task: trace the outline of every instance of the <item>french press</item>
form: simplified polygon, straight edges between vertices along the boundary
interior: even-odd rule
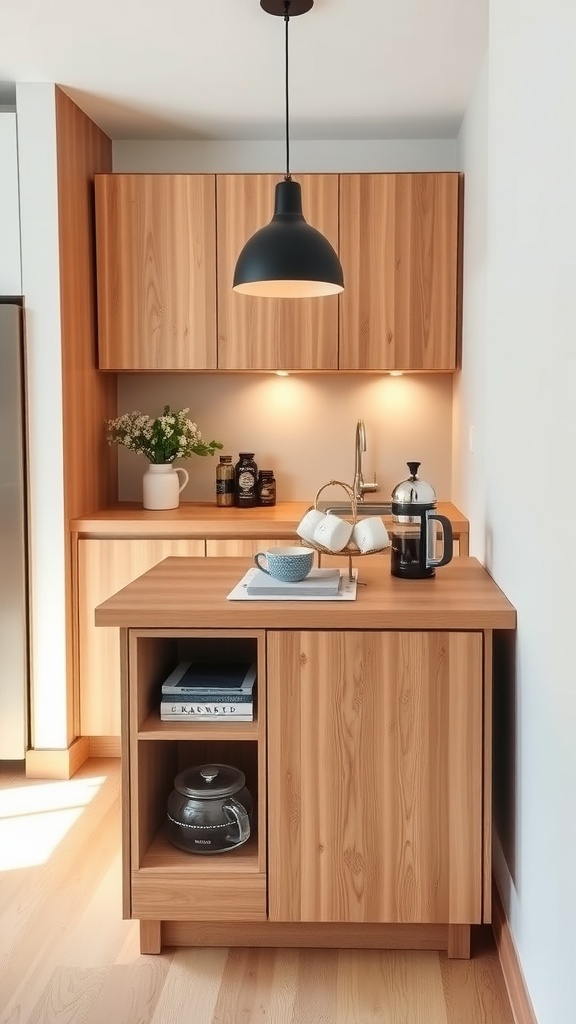
[[[391,575],[406,579],[418,579],[434,577],[436,567],[445,565],[452,560],[453,552],[453,539],[451,523],[446,517],[436,512],[436,493],[430,484],[417,478],[420,462],[407,462],[411,476],[397,485],[392,492],[391,565]],[[439,533],[442,537],[442,552],[439,558],[436,553]]]

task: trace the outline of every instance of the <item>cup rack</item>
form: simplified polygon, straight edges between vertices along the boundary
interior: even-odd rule
[[[314,541],[300,541],[303,545],[315,549],[321,554],[339,557],[348,557],[348,578],[351,583],[354,579],[352,560],[354,558],[375,554],[385,549],[377,548],[361,551],[354,542],[349,541],[344,548],[339,551],[334,551]],[[353,528],[358,521],[357,510],[357,500],[352,487],[347,483],[337,480],[330,480],[319,488],[316,493],[313,505],[305,511],[318,510],[318,502],[322,491],[331,486],[338,486],[344,489],[351,503],[351,515]]]

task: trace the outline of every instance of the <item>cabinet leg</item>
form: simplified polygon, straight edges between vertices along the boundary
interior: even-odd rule
[[[448,925],[448,946],[447,953],[449,958],[470,959],[470,943],[471,925]]]
[[[161,921],[149,920],[140,920],[140,954],[158,954],[161,950]]]

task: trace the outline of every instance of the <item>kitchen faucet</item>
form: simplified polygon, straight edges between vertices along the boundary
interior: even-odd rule
[[[357,502],[363,502],[365,493],[378,491],[379,487],[374,474],[374,481],[370,483],[366,483],[363,478],[362,467],[362,453],[366,451],[366,431],[364,419],[357,420],[355,440],[355,462],[353,488],[354,497]]]

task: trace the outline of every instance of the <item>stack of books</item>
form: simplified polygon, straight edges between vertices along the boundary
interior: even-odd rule
[[[239,666],[211,664],[199,665],[189,661],[183,661],[175,668],[162,685],[160,709],[160,720],[216,721],[254,721],[254,685],[256,678],[256,664]]]

